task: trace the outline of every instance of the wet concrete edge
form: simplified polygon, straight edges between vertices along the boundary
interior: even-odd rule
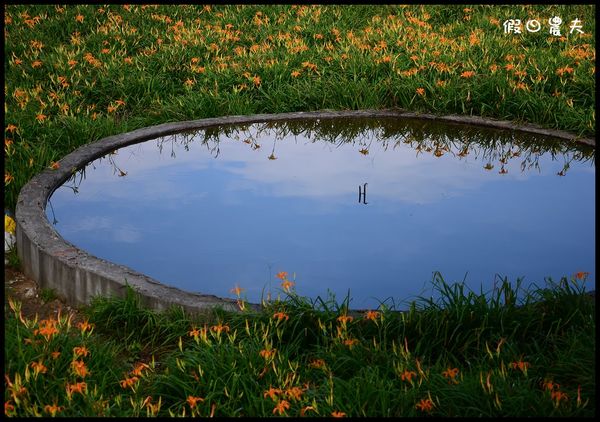
[[[17,236],[17,247],[25,275],[37,282],[41,288],[52,288],[71,306],[86,305],[96,296],[124,296],[127,284],[137,291],[145,305],[157,311],[164,310],[172,306],[181,306],[186,312],[197,313],[217,306],[227,310],[239,310],[236,300],[188,292],[165,285],[154,279],[131,269],[93,256],[64,240],[54,229],[46,217],[45,210],[50,195],[77,171],[93,160],[124,146],[189,130],[194,130],[223,125],[256,123],[303,119],[321,119],[354,117],[415,118],[519,131],[554,137],[595,147],[595,139],[581,138],[568,132],[542,128],[538,126],[484,118],[475,116],[463,116],[451,115],[441,116],[397,110],[362,110],[358,111],[328,111],[230,116],[162,124],[104,138],[80,147],[59,161],[60,167],[55,170],[48,169],[33,177],[20,191],[16,208]],[[246,304],[250,308],[259,309],[259,304]]]

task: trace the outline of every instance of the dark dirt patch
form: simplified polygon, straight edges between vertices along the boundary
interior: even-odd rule
[[[27,277],[19,270],[13,267],[5,266],[4,274],[5,274],[4,290],[5,296],[5,305],[10,298],[21,303],[21,311],[24,317],[31,320],[37,316],[38,320],[52,318],[56,318],[59,313],[62,315],[73,314],[72,323],[82,322],[86,317],[78,310],[68,305],[59,298],[54,298],[47,301],[43,300],[42,290],[36,282]]]

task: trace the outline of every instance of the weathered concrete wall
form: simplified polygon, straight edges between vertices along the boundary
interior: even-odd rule
[[[163,310],[173,305],[182,307],[188,312],[197,312],[216,306],[231,310],[238,310],[235,300],[219,298],[215,296],[190,293],[164,285],[149,277],[125,267],[94,257],[62,239],[47,220],[45,210],[50,195],[73,174],[91,161],[124,146],[188,130],[194,130],[228,124],[240,124],[313,118],[320,119],[351,117],[417,118],[521,131],[560,138],[570,142],[580,142],[595,147],[595,140],[579,138],[570,133],[545,129],[532,125],[519,125],[509,122],[465,116],[439,116],[392,110],[366,110],[362,111],[332,111],[287,113],[270,115],[233,116],[163,124],[105,138],[81,147],[60,160],[60,167],[55,170],[46,170],[34,177],[20,192],[16,208],[17,236],[17,249],[26,275],[39,283],[42,288],[52,288],[72,305],[88,304],[94,296],[124,295],[127,283],[138,292],[146,305],[156,310]]]

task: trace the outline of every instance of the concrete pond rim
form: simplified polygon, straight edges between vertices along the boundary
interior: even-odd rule
[[[157,311],[165,310],[173,306],[182,307],[186,312],[198,313],[217,306],[230,311],[239,311],[237,300],[190,292],[166,285],[148,276],[124,266],[94,256],[66,241],[58,234],[46,217],[45,210],[49,199],[53,192],[78,171],[84,168],[90,162],[122,147],[182,132],[226,125],[236,125],[310,119],[371,118],[423,119],[434,121],[517,131],[547,136],[595,147],[595,139],[578,137],[566,131],[548,129],[538,126],[472,116],[446,115],[442,116],[398,110],[360,110],[356,111],[326,111],[228,116],[161,124],[107,137],[81,146],[61,159],[57,169],[46,169],[32,178],[20,191],[16,207],[16,228],[17,249],[24,274],[38,283],[39,287],[52,289],[71,306],[88,305],[95,296],[125,296],[128,285],[134,289],[146,306]],[[260,305],[246,303],[247,307],[258,310]]]

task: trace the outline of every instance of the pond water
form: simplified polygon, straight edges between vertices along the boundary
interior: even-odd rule
[[[555,281],[581,271],[590,272],[586,284],[595,285],[595,165],[593,148],[569,146],[544,137],[468,126],[383,118],[309,120],[216,127],[152,140],[122,148],[93,162],[53,193],[45,212],[62,238],[96,256],[127,266],[180,289],[234,298],[233,287],[242,287],[241,296],[254,303],[283,293],[277,273],[286,271],[298,294],[312,298],[334,296],[339,303],[349,295],[351,309],[375,309],[381,301],[396,308],[419,295],[436,296],[431,281],[438,271],[447,283],[462,282],[476,292],[488,292],[503,278],[543,286],[548,276]]]

